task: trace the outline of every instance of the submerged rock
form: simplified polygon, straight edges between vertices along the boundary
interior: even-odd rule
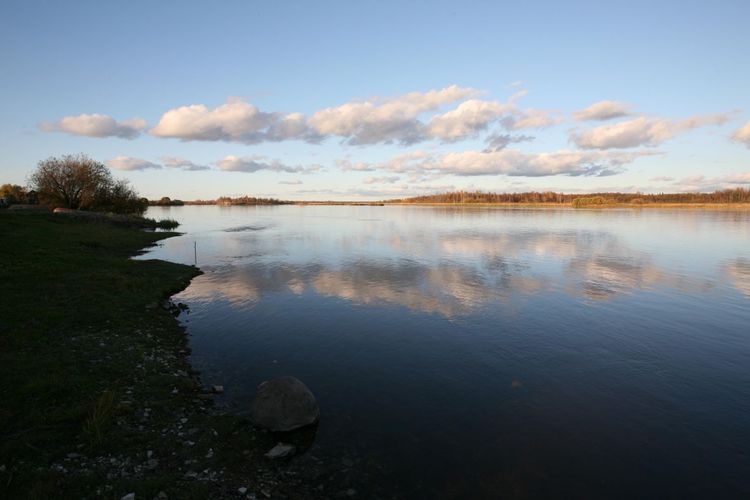
[[[279,443],[266,453],[264,456],[270,459],[275,459],[288,457],[294,454],[296,450],[294,446],[282,443]]]
[[[251,404],[250,417],[255,424],[274,432],[287,432],[316,423],[319,417],[319,409],[315,398],[311,391],[299,380],[289,375],[264,382],[258,386],[255,398]]]

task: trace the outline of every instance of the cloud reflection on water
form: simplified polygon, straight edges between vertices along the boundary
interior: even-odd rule
[[[729,276],[734,287],[744,295],[750,298],[750,259],[742,258],[738,258],[735,260],[724,265],[724,273]]]
[[[714,285],[706,280],[700,283],[657,266],[648,252],[634,250],[612,233],[605,231],[480,230],[443,232],[427,231],[400,232],[390,226],[386,230],[343,235],[333,242],[296,233],[268,235],[256,234],[234,243],[235,246],[252,246],[254,252],[241,258],[223,260],[228,264],[205,268],[206,274],[196,279],[181,297],[194,301],[226,300],[237,307],[256,302],[266,293],[316,294],[328,297],[336,297],[361,305],[397,305],[421,312],[436,313],[448,318],[466,314],[488,304],[545,292],[563,292],[590,300],[605,300],[637,290],[665,287],[696,291]],[[750,293],[750,265],[741,260],[726,269]],[[339,259],[334,258],[322,248],[323,244],[332,244],[340,250]]]

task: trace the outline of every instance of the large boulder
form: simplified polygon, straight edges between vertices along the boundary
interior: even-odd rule
[[[274,432],[288,432],[315,423],[319,417],[319,409],[315,398],[311,391],[297,378],[289,376],[277,378],[264,382],[258,386],[255,398],[251,404],[250,417],[254,424]]]

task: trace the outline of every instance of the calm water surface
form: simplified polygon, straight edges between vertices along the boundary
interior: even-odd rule
[[[186,235],[168,240],[145,256],[192,264],[197,243],[197,263],[205,273],[175,298],[191,308],[182,318],[190,335],[194,365],[202,371],[205,384],[224,384],[227,393],[218,402],[230,411],[245,414],[258,383],[288,373],[302,379],[318,397],[322,414],[314,445],[306,452],[335,467],[343,463],[373,480],[358,485],[360,498],[375,493],[413,498],[591,497],[748,497],[750,488],[750,212],[717,211],[456,209],[421,207],[204,207],[150,208],[148,216],[179,219]]]

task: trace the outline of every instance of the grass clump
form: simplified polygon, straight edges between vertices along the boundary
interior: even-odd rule
[[[104,434],[106,429],[111,422],[114,412],[115,396],[115,392],[110,390],[105,390],[95,401],[84,423],[83,428],[84,433],[89,437],[90,445],[95,446],[100,445],[104,439]]]

